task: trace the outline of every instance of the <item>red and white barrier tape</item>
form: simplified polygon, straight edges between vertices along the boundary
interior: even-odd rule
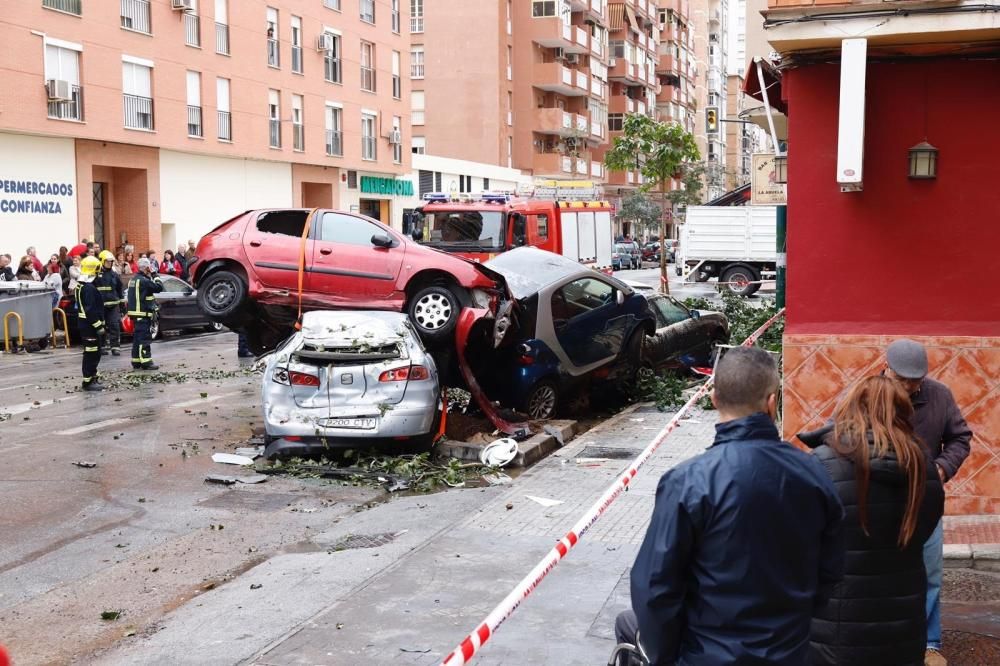
[[[674,429],[687,411],[710,390],[714,378],[710,377],[678,411],[622,475],[602,495],[554,547],[515,587],[489,614],[442,662],[442,666],[459,666],[467,664],[503,623],[538,586],[550,571],[560,562],[610,506],[628,487],[632,479]],[[752,346],[784,312],[782,308],[743,342],[740,346]]]

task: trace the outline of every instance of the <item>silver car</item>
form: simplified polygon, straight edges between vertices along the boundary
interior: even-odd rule
[[[375,311],[315,311],[304,314],[302,329],[286,340],[270,356],[264,373],[262,394],[266,437],[265,458],[313,453],[330,448],[349,448],[389,444],[409,450],[431,446],[439,420],[440,391],[437,368],[404,313]]]

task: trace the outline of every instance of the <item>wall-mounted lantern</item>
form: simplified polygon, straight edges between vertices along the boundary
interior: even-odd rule
[[[909,178],[914,179],[932,179],[936,178],[938,149],[924,140],[923,142],[915,145],[909,149]]]

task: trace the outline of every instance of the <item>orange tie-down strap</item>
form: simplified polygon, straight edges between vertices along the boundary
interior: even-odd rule
[[[303,287],[305,269],[307,240],[311,230],[312,222],[319,208],[314,208],[310,212],[306,220],[302,234],[300,244],[300,250],[297,285],[298,290],[297,295],[298,309],[297,316],[294,328],[297,331],[301,330],[303,313],[302,309]]]

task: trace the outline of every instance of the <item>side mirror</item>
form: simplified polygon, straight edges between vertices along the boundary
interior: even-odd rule
[[[190,287],[186,287],[183,292],[184,295],[189,296],[193,294],[194,292],[193,288]]]
[[[690,309],[690,315],[692,319],[698,319],[702,316],[701,315],[700,311],[692,309],[691,311]]]
[[[513,230],[513,244],[516,248],[526,244],[526,219],[524,215],[519,213],[512,214]]]
[[[389,248],[393,247],[394,243],[392,239],[389,235],[382,233],[376,233],[371,238],[371,242],[374,246],[388,249]]]
[[[618,306],[622,306],[625,302],[625,294],[621,291],[616,291],[616,301]]]

